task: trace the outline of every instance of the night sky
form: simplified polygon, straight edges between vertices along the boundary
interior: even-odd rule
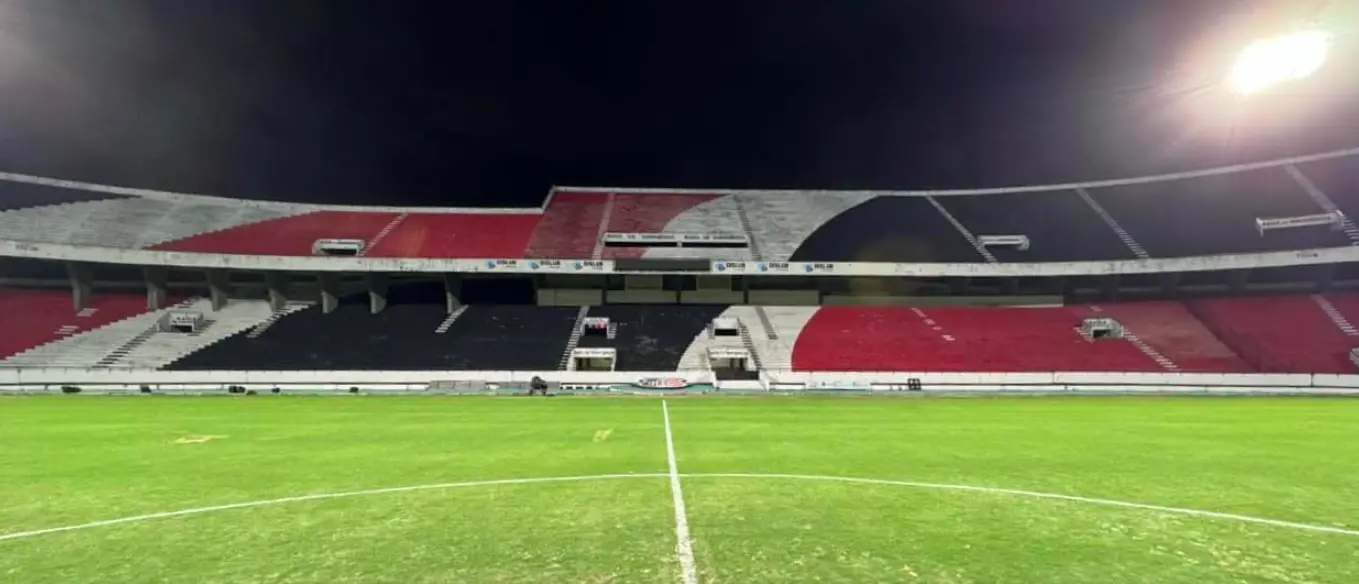
[[[1359,145],[1357,115],[1263,115],[1262,107],[1235,113],[1248,123],[1206,123],[1195,117],[1219,111],[1208,88],[1222,71],[1202,69],[1202,45],[1242,18],[1239,0],[635,0],[443,1],[247,0],[6,0],[0,11],[0,170],[245,198],[367,204],[537,205],[551,184],[709,188],[921,188],[970,187],[1114,177]]]

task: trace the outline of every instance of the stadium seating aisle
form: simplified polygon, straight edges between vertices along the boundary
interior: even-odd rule
[[[677,195],[652,194],[644,195],[616,195],[605,231],[623,233],[665,233],[670,222],[683,213],[718,197],[713,195]],[[648,254],[646,248],[607,248],[602,257],[605,259],[638,258]],[[723,231],[715,226],[692,230],[701,233],[711,233]],[[684,255],[703,256],[703,251],[688,250],[693,253]],[[739,223],[737,229],[727,231],[739,233]]]
[[[578,345],[582,348],[611,347],[617,350],[616,370],[635,371],[675,371],[679,368],[682,358],[698,336],[705,333],[709,324],[726,310],[726,305],[608,305],[589,308],[588,317],[606,317],[616,327],[616,337],[612,339],[597,337],[583,337]]]
[[[96,293],[89,309],[77,313],[73,308],[71,293],[66,291],[0,289],[0,318],[4,319],[0,332],[0,358],[9,358],[44,345],[145,313],[145,296],[137,294]]]
[[[368,242],[396,219],[400,214],[385,212],[345,212],[321,211],[247,224],[166,242],[151,247],[158,250],[210,253],[292,256],[311,256],[314,242],[319,239],[356,239]]]
[[[274,313],[267,301],[261,300],[233,299],[222,310],[213,311],[210,299],[196,299],[182,304],[182,310],[198,312],[205,316],[205,325],[200,331],[193,333],[156,332],[139,340],[135,346],[123,344],[125,352],[107,366],[153,369],[163,368],[187,355],[201,351],[216,343],[239,334],[247,333],[265,323]],[[306,307],[297,305],[290,305],[283,310],[287,313],[295,312]]]
[[[823,307],[810,321],[794,346],[793,365],[796,370],[846,371],[977,371],[1000,372],[1044,371],[1161,371],[1165,370],[1133,344],[1123,340],[1089,341],[1076,332],[1083,318],[1079,310],[1067,308],[885,308]]]
[[[1359,294],[1351,293],[1331,293],[1322,296],[1339,312],[1340,316],[1352,326],[1359,326]],[[1359,340],[1354,344],[1359,347]]]
[[[1136,302],[1101,304],[1089,316],[1106,316],[1116,319],[1132,334],[1175,364],[1181,372],[1221,373],[1240,373],[1253,371],[1252,367],[1245,362],[1229,347],[1220,340],[1180,302]]]
[[[560,193],[555,195],[534,230],[524,254],[526,258],[557,259],[577,259],[590,258],[595,250],[610,195],[606,193]]]
[[[451,214],[413,213],[403,216],[388,233],[376,238],[376,242],[366,255],[372,257],[442,258],[501,258],[510,259],[523,257],[531,237],[541,218],[540,214]]]
[[[1189,301],[1188,305],[1195,315],[1247,363],[1260,372],[1354,373],[1355,367],[1348,359],[1348,353],[1359,341],[1346,335],[1309,296],[1289,296],[1285,297],[1236,298]]]

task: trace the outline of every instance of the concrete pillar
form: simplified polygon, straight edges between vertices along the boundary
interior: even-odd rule
[[[1335,264],[1317,265],[1316,288],[1319,292],[1332,292],[1335,274]]]
[[[318,280],[320,291],[320,298],[323,314],[328,314],[336,310],[339,305],[341,293],[341,279],[339,274],[331,273],[323,273],[319,275]]]
[[[1243,293],[1249,280],[1249,270],[1242,269],[1240,270],[1234,270],[1229,274],[1231,290],[1234,293]]]
[[[370,310],[372,314],[377,314],[382,312],[387,307],[387,297],[389,281],[389,277],[385,274],[375,273],[368,273],[366,277],[370,300]]]
[[[92,292],[93,272],[92,265],[67,262],[67,271],[73,294],[73,305],[76,312],[89,308],[92,304]]]
[[[1166,296],[1173,297],[1177,295],[1176,289],[1180,280],[1180,273],[1164,273],[1159,276],[1161,290]]]
[[[211,304],[214,311],[223,309],[227,304],[230,292],[228,275],[226,271],[218,270],[209,270],[206,273],[210,296]]]
[[[160,267],[143,267],[143,273],[147,294],[147,310],[158,310],[166,307],[167,297],[167,271]]]
[[[1120,276],[1116,274],[1101,278],[1101,295],[1105,300],[1112,301],[1117,300],[1121,283]]]
[[[280,310],[284,308],[288,300],[287,296],[289,284],[289,277],[286,273],[280,272],[269,272],[265,274],[266,286],[270,305],[273,310]]]
[[[443,274],[443,280],[445,288],[446,309],[448,313],[452,313],[463,304],[460,299],[461,293],[462,279],[460,275],[456,274]]]

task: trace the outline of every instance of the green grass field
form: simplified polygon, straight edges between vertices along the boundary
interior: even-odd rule
[[[1312,399],[1012,398],[980,399],[774,398],[672,398],[667,405],[699,582],[1140,583],[1359,583],[1359,401]],[[682,582],[661,400],[641,398],[131,398],[54,396],[0,399],[0,582],[21,584],[110,583],[569,583]],[[1048,497],[1044,493],[1245,516],[1234,518]],[[484,481],[556,477],[576,480],[489,484]],[[186,514],[134,518],[184,509]],[[833,477],[884,480],[851,483]]]

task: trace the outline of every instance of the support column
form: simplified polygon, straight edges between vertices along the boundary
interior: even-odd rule
[[[227,304],[229,296],[229,280],[227,271],[217,270],[208,270],[206,274],[210,295],[211,304],[214,311],[218,311],[224,308]]]
[[[1326,264],[1317,267],[1316,282],[1316,288],[1318,292],[1332,292],[1335,274],[1335,264]]]
[[[1243,293],[1249,280],[1249,270],[1243,269],[1239,270],[1233,270],[1230,274],[1230,285],[1232,293]]]
[[[269,272],[265,274],[265,279],[269,302],[272,310],[282,310],[286,305],[288,299],[287,295],[289,284],[289,277],[286,273],[280,272]]]
[[[160,267],[144,267],[142,271],[147,293],[147,309],[152,311],[164,308],[167,300],[167,271]]]
[[[1164,273],[1159,276],[1161,290],[1163,294],[1169,297],[1173,297],[1177,296],[1177,289],[1181,276],[1179,273]]]
[[[389,278],[387,274],[373,273],[368,273],[366,277],[370,300],[370,310],[372,314],[377,314],[382,312],[387,307],[387,298]]]
[[[443,274],[443,280],[445,288],[446,311],[450,314],[462,305],[461,296],[462,279],[460,275],[456,274]]]
[[[970,277],[956,277],[948,279],[948,285],[952,294],[961,296],[967,294],[970,286]]]
[[[78,312],[91,307],[92,303],[92,292],[93,270],[89,264],[67,263],[67,271],[73,294],[73,301],[74,311]]]
[[[1102,278],[1100,283],[1101,287],[1101,296],[1108,301],[1114,301],[1118,299],[1121,280],[1119,275],[1114,274]]]
[[[318,276],[318,282],[320,290],[320,298],[323,314],[328,314],[336,310],[339,305],[340,297],[341,279],[339,274],[331,273],[323,273]]]

